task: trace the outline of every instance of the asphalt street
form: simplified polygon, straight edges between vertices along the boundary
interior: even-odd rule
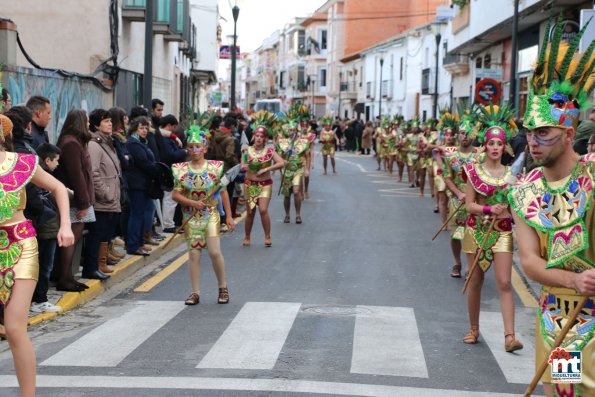
[[[310,183],[310,199],[303,203],[302,213],[303,224],[296,224],[292,207],[291,224],[284,224],[282,198],[275,196],[270,206],[273,246],[266,248],[258,214],[255,221],[251,247],[242,247],[243,221],[235,232],[221,239],[230,291],[230,304],[217,305],[217,284],[207,254],[202,256],[201,304],[190,307],[182,303],[190,292],[186,266],[182,266],[147,292],[134,292],[135,288],[184,254],[182,246],[96,301],[30,331],[37,351],[39,396],[398,396],[520,396],[533,375],[534,308],[524,307],[517,296],[517,337],[525,343],[525,349],[513,354],[503,351],[504,335],[492,271],[483,288],[479,344],[466,346],[461,339],[468,329],[466,298],[459,292],[464,281],[448,277],[452,264],[447,233],[443,233],[433,242],[429,241],[440,224],[440,217],[433,213],[433,201],[377,169],[374,157],[337,153],[337,173],[323,176],[319,153]],[[0,347],[0,396],[18,395],[10,355],[4,342]],[[277,173],[273,190],[275,195],[279,184]]]

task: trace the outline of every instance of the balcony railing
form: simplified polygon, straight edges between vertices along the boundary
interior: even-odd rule
[[[468,55],[460,54],[453,54],[447,53],[443,59],[443,68],[453,75],[466,75],[469,71],[469,59]]]
[[[340,91],[345,92],[353,92],[357,91],[356,84],[356,82],[352,81],[348,81],[350,82],[341,82],[340,85]]]

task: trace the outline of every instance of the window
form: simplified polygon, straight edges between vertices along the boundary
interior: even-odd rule
[[[157,0],[157,5],[155,15],[155,20],[156,22],[167,23],[170,21],[170,0]]]
[[[297,89],[300,91],[304,91],[306,90],[306,86],[305,67],[303,66],[298,66],[297,82],[298,86]]]
[[[302,56],[306,55],[306,44],[305,31],[301,30],[297,32],[297,37],[298,37],[297,41],[298,47],[297,51],[298,55]]]
[[[146,0],[125,0],[124,5],[126,7],[132,7],[145,8],[146,6]]]
[[[285,77],[286,73],[285,71],[281,71],[279,75],[279,87],[282,89],[286,88],[285,87]]]
[[[366,97],[370,98],[372,96],[371,92],[371,88],[372,84],[371,82],[367,82],[366,87]]]
[[[320,69],[319,82],[320,80],[320,87],[326,87],[327,70],[324,68],[322,69]]]
[[[326,50],[327,48],[327,30],[325,29],[320,31],[320,49],[322,50]]]
[[[482,68],[482,58],[480,57],[479,56],[476,60],[476,68]]]
[[[490,55],[489,53],[484,56],[484,68],[489,69],[491,66],[491,53]]]
[[[400,57],[400,61],[399,74],[399,80],[402,81],[403,79],[403,66],[404,61],[403,57]]]

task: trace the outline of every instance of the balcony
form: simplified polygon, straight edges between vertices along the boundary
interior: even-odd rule
[[[469,63],[469,59],[468,55],[460,54],[453,54],[447,53],[443,60],[443,68],[447,71],[453,76],[465,75],[469,73],[470,68]]]
[[[342,98],[347,99],[357,99],[357,93],[356,82],[354,81],[350,81],[346,82],[341,82],[340,85],[340,94]]]
[[[122,18],[130,22],[144,22],[145,18],[145,14],[146,0],[124,0],[122,8]]]
[[[176,42],[190,41],[190,20],[189,11],[190,9],[189,0],[156,0],[155,5],[153,23],[153,34],[163,34],[166,41],[178,41]],[[127,21],[132,22],[144,22],[146,14],[146,0],[123,0],[122,11],[122,18]]]

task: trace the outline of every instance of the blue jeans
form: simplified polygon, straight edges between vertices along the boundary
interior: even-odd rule
[[[113,236],[117,223],[119,213],[113,212],[107,212],[95,211],[96,222],[86,224],[88,233],[85,239],[85,245],[83,269],[83,273],[89,274],[98,269],[98,256],[100,243],[105,242],[109,242]]]
[[[38,281],[35,288],[32,299],[32,302],[39,303],[48,302],[47,294],[49,286],[50,273],[52,272],[57,244],[57,239],[38,239],[39,270],[39,274]]]
[[[154,205],[153,200],[149,199],[145,190],[129,190],[130,210],[127,233],[126,249],[129,253],[138,250],[143,244],[143,226],[148,213],[153,213],[154,209]],[[152,221],[152,215],[151,216],[151,223]]]

